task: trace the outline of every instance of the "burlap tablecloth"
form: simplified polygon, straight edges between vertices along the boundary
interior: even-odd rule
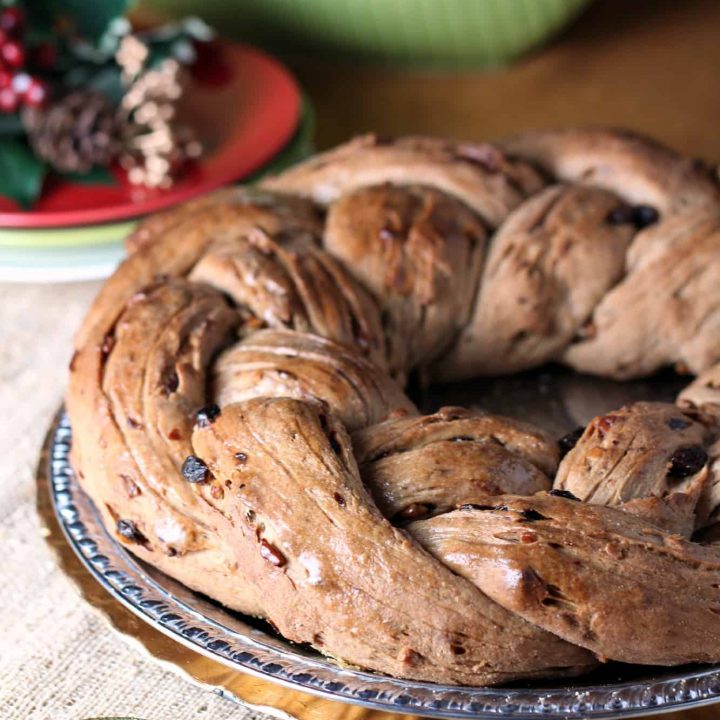
[[[219,720],[257,717],[229,701],[216,696],[155,665],[138,650],[125,644],[85,602],[57,567],[40,534],[40,526],[35,511],[34,470],[46,428],[63,395],[73,335],[99,285],[89,284],[42,286],[0,284],[0,549],[0,719],[5,720],[74,720],[102,716],[129,716],[151,720]]]

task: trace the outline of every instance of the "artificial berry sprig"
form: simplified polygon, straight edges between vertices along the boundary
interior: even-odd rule
[[[166,187],[185,169],[188,159],[197,157],[202,148],[187,129],[176,124],[176,107],[181,96],[183,67],[195,62],[195,45],[212,39],[213,32],[199,20],[191,18],[143,31],[134,31],[125,14],[134,0],[41,0],[0,0],[0,163],[4,153],[12,155],[12,163],[20,157],[25,170],[0,176],[0,195],[12,198],[29,208],[43,190],[43,178],[49,173],[84,174],[95,168],[106,168],[115,163],[126,169],[130,183],[153,187]],[[133,37],[142,47],[142,58],[136,68],[125,62],[131,57],[119,47],[133,48]]]
[[[56,59],[56,52],[54,46],[48,42],[39,43],[32,47],[28,48],[25,41],[26,18],[23,9],[17,6],[10,6],[0,9],[0,112],[8,114],[17,112],[21,106],[36,108],[42,106],[49,98],[49,85],[35,70],[46,71],[53,69]]]

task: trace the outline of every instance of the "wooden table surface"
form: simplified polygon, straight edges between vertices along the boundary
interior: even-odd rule
[[[487,72],[400,71],[386,68],[360,68],[336,62],[290,61],[316,106],[318,118],[318,146],[322,148],[341,142],[354,134],[371,130],[383,134],[430,133],[476,140],[490,139],[532,128],[582,124],[625,126],[646,131],[686,152],[720,161],[720,2],[716,0],[598,0],[572,27],[552,44],[511,67]]]
[[[329,147],[355,134],[370,131],[382,134],[429,133],[482,141],[532,128],[585,124],[623,126],[645,131],[688,153],[720,161],[720,0],[599,0],[557,41],[510,67],[486,72],[440,72],[352,66],[314,60],[290,61],[316,106],[318,122],[317,147]],[[720,705],[664,715],[669,720],[709,720],[720,717]]]

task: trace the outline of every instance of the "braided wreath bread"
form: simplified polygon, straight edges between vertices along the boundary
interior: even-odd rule
[[[232,609],[268,620],[289,641],[307,643],[344,664],[405,678],[476,685],[583,673],[604,660],[663,665],[720,661],[720,464],[720,289],[720,189],[706,167],[641,136],[607,129],[531,133],[494,145],[411,137],[390,141],[368,135],[310,160],[253,188],[231,188],[146,220],[128,240],[130,256],[104,285],[77,336],[67,403],[73,430],[73,464],[80,482],[119,541],[139,557]],[[674,404],[638,403],[594,420],[583,430],[560,441],[521,421],[450,407],[422,417],[402,389],[408,371],[418,367],[433,381],[520,371],[549,361],[603,376],[632,379],[668,365],[699,376]]]

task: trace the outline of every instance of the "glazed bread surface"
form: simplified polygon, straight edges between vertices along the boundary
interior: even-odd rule
[[[129,256],[102,288],[76,338],[67,402],[73,433],[73,465],[80,485],[94,501],[108,529],[128,550],[183,583],[235,610],[265,619],[288,641],[306,643],[342,664],[415,680],[472,685],[580,674],[607,660],[656,665],[720,661],[720,547],[715,542],[720,500],[720,188],[706,167],[641,136],[618,130],[578,129],[531,133],[491,145],[412,136],[393,140],[363,136],[252,187],[226,189],[146,220],[128,240]],[[637,403],[595,419],[585,428],[560,440],[523,421],[453,407],[422,416],[402,389],[411,370],[434,382],[513,373],[550,362],[617,379],[641,377],[669,365],[698,376],[674,404]]]

